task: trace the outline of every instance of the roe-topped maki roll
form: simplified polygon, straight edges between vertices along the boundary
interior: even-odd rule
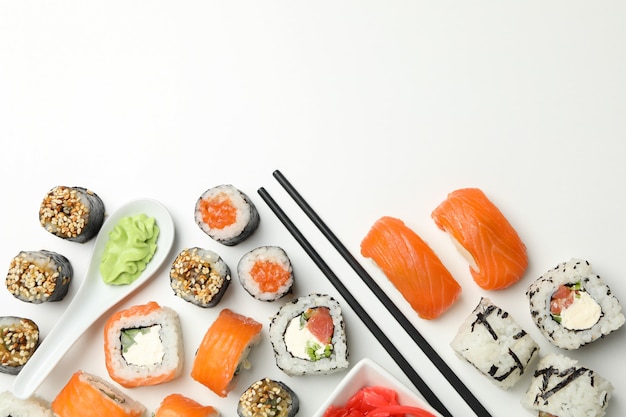
[[[594,274],[590,263],[584,260],[574,259],[559,265],[543,274],[540,278],[530,285],[526,293],[529,301],[531,315],[536,325],[550,342],[556,346],[565,349],[575,349],[599,339],[618,329],[624,324],[625,320],[621,305],[610,289],[598,275]]]
[[[197,200],[195,208],[195,220],[198,225],[209,237],[222,244],[229,246],[236,245],[250,236],[258,228],[260,217],[255,205],[247,195],[232,185],[226,184],[207,189]]]
[[[194,247],[181,250],[172,264],[170,271],[170,285],[175,295],[191,303],[203,308],[214,307],[219,302],[229,286],[231,279],[230,268],[217,253],[203,248]]]
[[[19,372],[32,356],[39,344],[40,335],[38,325],[33,321],[26,318],[11,316],[2,316],[0,320],[0,372],[14,375],[19,373]]]
[[[312,294],[307,296],[300,297],[282,306],[270,322],[270,338],[274,352],[277,366],[288,375],[327,374],[343,370],[349,365],[344,323],[340,305],[334,298],[324,294]]]
[[[56,186],[48,192],[41,203],[39,211],[39,219],[41,224],[46,230],[54,235],[67,240],[83,243],[88,241],[97,235],[103,224],[105,216],[105,206],[100,197],[92,191],[82,187]]]
[[[25,302],[37,304],[62,300],[67,293],[73,276],[73,269],[69,260],[61,254],[47,250],[38,251],[22,251],[12,259],[6,279],[6,287],[13,296]]]
[[[275,246],[263,246],[254,249],[243,255],[238,264],[237,271],[239,280],[244,289],[255,298],[262,301],[274,301],[283,297],[290,292],[294,281],[293,269],[289,258],[286,253],[282,248]]]

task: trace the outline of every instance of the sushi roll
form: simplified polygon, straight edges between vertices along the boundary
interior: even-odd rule
[[[289,375],[329,374],[343,370],[349,366],[348,353],[345,332],[345,326],[340,305],[334,298],[324,294],[311,294],[293,300],[282,306],[270,322],[270,338],[273,348],[277,367]]]
[[[289,258],[286,253],[282,248],[275,246],[263,246],[252,250],[243,255],[238,264],[237,270],[240,283],[247,292],[255,298],[262,301],[274,301],[283,297],[291,292],[292,287],[294,280],[293,269]]]
[[[0,393],[0,417],[55,417],[48,403],[42,399],[34,396],[27,399],[21,399],[17,397],[12,393],[8,391]]]
[[[192,399],[180,394],[171,394],[165,397],[154,414],[154,417],[219,417],[219,412],[213,407],[209,405],[205,406]]]
[[[372,259],[385,275],[418,315],[422,319],[431,320],[437,318],[451,307],[461,294],[461,287],[435,253],[421,237],[406,225],[401,219],[385,216],[377,220],[371,228],[361,243],[361,253],[364,257]]]
[[[38,251],[21,251],[12,259],[6,279],[6,287],[13,296],[25,302],[37,304],[62,300],[67,294],[73,275],[73,269],[69,260],[64,256],[55,252],[46,250]]]
[[[539,353],[539,346],[527,332],[523,330],[507,312],[493,304],[488,298],[483,297],[477,306],[460,327],[456,335],[452,341],[451,346],[457,355],[471,364],[486,376],[501,389],[508,390],[517,383]]]
[[[149,302],[144,305],[137,305],[115,313],[109,317],[104,327],[104,348],[106,368],[111,378],[119,384],[125,387],[150,386],[168,382],[179,376],[183,367],[183,342],[180,322],[178,314],[169,307],[161,306],[155,302]]]
[[[611,383],[592,370],[582,366],[578,362],[563,355],[552,353],[541,359],[528,389],[522,399],[522,404],[527,408],[539,413],[539,415],[565,417],[601,417],[605,415],[605,411],[614,389]]]
[[[477,188],[465,188],[451,192],[447,197],[430,215],[439,229],[448,233],[462,254],[468,259],[470,272],[474,280],[483,290],[497,290],[507,288],[521,279],[528,266],[528,260],[526,247],[513,227],[503,214],[488,198],[483,191]]]
[[[1,339],[0,348],[0,372],[15,375],[19,372],[32,356],[39,344],[40,338],[39,328],[35,322],[26,318],[10,316],[0,317],[0,335]]]
[[[238,403],[237,411],[238,417],[265,417],[269,416],[280,417],[293,417],[299,412],[299,399],[293,390],[283,382],[267,378],[263,378],[251,384],[241,396]]]
[[[146,411],[146,407],[126,394],[115,385],[96,375],[79,370],[75,372],[53,400],[51,404],[52,411],[59,417],[97,417],[101,416],[114,417],[142,417]]]
[[[200,345],[196,352],[191,373],[192,378],[208,388],[221,397],[226,397],[236,384],[237,377],[244,368],[249,367],[247,360],[249,354],[253,347],[257,345],[261,337],[262,324],[249,317],[237,313],[229,309],[223,309],[206,332]]]
[[[625,317],[618,299],[613,295],[610,289],[598,275],[594,274],[590,263],[576,258],[558,265],[544,274],[529,286],[526,293],[529,302],[531,315],[536,325],[542,333],[551,343],[560,348],[567,349],[575,349],[597,340],[622,327],[625,321]]]
[[[97,235],[103,224],[105,216],[105,208],[103,202],[97,194],[92,191],[82,187],[56,186],[47,193],[41,203],[39,211],[39,222],[45,230],[58,237],[74,242],[85,243]]]
[[[250,198],[244,193],[232,185],[226,184],[207,189],[198,199],[195,208],[195,221],[204,233],[216,241],[227,246],[234,246],[249,237],[258,227],[260,220],[259,213]]]
[[[231,279],[230,268],[217,253],[206,249],[195,247],[182,250],[173,261],[170,271],[170,285],[175,295],[191,303],[203,308],[214,307],[221,299],[229,286]]]

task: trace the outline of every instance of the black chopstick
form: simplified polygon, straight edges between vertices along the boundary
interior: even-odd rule
[[[259,194],[274,213],[332,284],[361,320],[386,350],[430,405],[445,417],[452,417],[452,415],[419,375],[368,314],[313,247],[286,214],[262,186],[258,191]]]
[[[419,347],[454,388],[472,410],[480,417],[491,417],[491,415],[467,387],[451,369],[401,311],[336,236],[294,187],[278,169],[272,174],[280,184],[296,203],[342,256],[393,316]]]

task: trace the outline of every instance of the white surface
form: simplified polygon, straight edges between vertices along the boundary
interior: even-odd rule
[[[76,294],[68,305],[62,316],[58,319],[58,323],[42,341],[34,354],[16,376],[12,386],[12,392],[19,398],[26,399],[33,395],[44,380],[80,336],[85,331],[110,310],[146,285],[163,267],[167,269],[171,263],[170,254],[175,238],[175,228],[173,220],[167,209],[158,201],[151,199],[132,200],[107,217],[98,234],[94,239],[94,247],[89,262],[86,274],[82,277]],[[133,282],[127,285],[108,285],[100,272],[100,266],[110,234],[122,219],[141,214],[154,218],[159,230],[156,250],[149,262]]]
[[[45,248],[65,254],[73,264],[77,279],[64,302],[28,306],[0,290],[0,314],[25,314],[38,322],[45,337],[74,297],[94,244],[67,243],[45,232],[37,222],[37,209],[45,193],[55,185],[82,185],[101,195],[110,214],[131,199],[147,197],[159,200],[171,211],[178,231],[173,251],[200,245],[216,251],[234,268],[243,253],[261,244],[277,244],[288,250],[297,275],[296,296],[314,291],[337,293],[255,193],[264,185],[398,345],[455,416],[472,415],[454,391],[428,363],[350,269],[299,211],[270,175],[280,168],[348,247],[383,286],[386,279],[359,254],[359,243],[373,222],[383,214],[401,218],[431,245],[464,288],[462,298],[448,313],[431,323],[411,316],[416,325],[495,416],[532,416],[518,404],[528,379],[510,392],[502,392],[454,355],[448,345],[458,327],[485,293],[473,283],[465,262],[429,214],[454,188],[480,186],[515,226],[527,246],[531,265],[522,281],[507,290],[486,295],[511,314],[539,342],[544,352],[554,351],[531,322],[524,293],[529,283],[557,263],[575,257],[589,259],[623,303],[626,298],[623,258],[624,253],[626,153],[626,2],[490,2],[358,1],[336,2],[182,2],[114,1],[0,2],[0,117],[2,202],[0,259],[6,266],[19,251]],[[251,353],[253,368],[242,374],[234,394],[223,400],[189,378],[193,353],[219,309],[201,310],[173,296],[165,270],[121,307],[156,300],[177,310],[182,319],[186,357],[183,377],[162,386],[131,389],[129,393],[153,411],[165,395],[178,391],[233,416],[237,394],[265,375],[282,379],[302,397],[300,416],[312,416],[344,375],[286,378],[274,365],[268,338]],[[213,243],[193,222],[194,201],[207,187],[230,182],[248,193],[261,211],[261,227],[251,239],[232,249]],[[617,389],[606,416],[620,417],[626,414],[626,375],[621,364],[626,333],[624,329],[570,355],[609,379]],[[81,337],[37,392],[50,401],[77,368],[107,377],[102,349],[102,319]],[[369,356],[406,383],[405,376],[344,303],[352,361]],[[220,305],[249,314],[266,325],[278,306],[254,301],[235,281]],[[15,377],[1,374],[0,389],[10,389]],[[389,285],[385,285],[405,312],[412,313]]]
[[[397,399],[399,404],[409,406],[419,407],[437,416],[441,415],[426,403],[421,395],[417,394],[384,369],[374,361],[367,358],[358,361],[346,375],[327,399],[318,410],[313,417],[323,417],[326,410],[331,406],[341,407],[346,405],[349,400],[363,388],[375,386],[379,386],[394,390],[398,395]]]

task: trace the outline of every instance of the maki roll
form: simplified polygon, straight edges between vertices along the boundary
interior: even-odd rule
[[[15,375],[19,372],[32,356],[39,344],[40,335],[38,325],[30,319],[11,316],[4,316],[0,318],[0,335],[1,339],[0,348],[0,372]]]
[[[103,224],[105,216],[105,208],[103,202],[97,194],[92,191],[82,187],[56,186],[47,193],[41,203],[39,211],[39,222],[47,231],[56,236],[67,240],[82,243],[86,242],[96,236]]]
[[[215,408],[209,405],[205,406],[192,399],[180,394],[170,394],[162,400],[153,417],[218,417],[219,413]]]
[[[564,417],[600,417],[605,415],[605,411],[613,391],[612,384],[592,370],[579,365],[577,361],[560,354],[550,354],[539,361],[538,366],[530,385],[522,400],[522,404],[529,409],[537,412],[541,415]]]
[[[310,294],[293,300],[283,305],[271,320],[270,327],[270,338],[273,348],[277,366],[288,375],[323,374],[329,374],[346,369],[349,365],[344,323],[340,305],[334,298],[323,294]]]
[[[0,417],[54,417],[54,415],[46,401],[37,397],[33,397],[26,399],[21,399],[17,397],[12,393],[8,391],[0,393]]]
[[[223,309],[216,319],[206,332],[196,353],[191,374],[192,378],[208,388],[221,397],[226,397],[234,387],[238,375],[246,365],[248,355],[253,347],[257,345],[261,337],[262,324],[249,317],[237,313],[229,309]]]
[[[474,366],[500,388],[507,390],[512,387],[518,382],[533,360],[538,356],[539,346],[527,332],[523,330],[507,312],[493,304],[489,299],[483,297],[477,306],[462,324],[450,345],[457,355]]]
[[[181,250],[175,259],[170,270],[170,285],[175,295],[202,308],[214,307],[219,302],[229,286],[231,279],[231,270],[218,254],[210,250],[195,247]]]
[[[260,219],[259,213],[250,198],[244,193],[232,185],[226,184],[207,189],[197,200],[195,208],[195,220],[198,225],[209,237],[222,244],[229,246],[234,246],[247,238],[257,229]]]
[[[155,302],[150,302],[144,305],[138,305],[115,313],[106,321],[104,329],[104,348],[106,368],[111,378],[124,387],[151,386],[171,381],[181,374],[183,363],[183,345],[181,327],[178,314],[170,308],[162,306]]]
[[[530,285],[526,292],[530,307],[531,315],[535,323],[545,337],[555,346],[565,349],[575,349],[599,339],[618,329],[624,324],[625,320],[621,305],[610,289],[598,275],[594,274],[590,263],[584,260],[574,259],[559,265],[543,274],[540,278]]]
[[[126,394],[115,385],[98,376],[79,370],[74,373],[66,384],[57,395],[51,404],[52,411],[59,417],[94,417],[98,416],[117,417],[142,417],[146,411],[146,407]]]
[[[255,298],[262,301],[274,301],[284,296],[290,292],[294,281],[293,271],[291,263],[286,253],[282,248],[275,246],[262,246],[247,252],[239,261],[237,270],[240,283],[247,292]]]
[[[12,295],[22,301],[37,304],[62,300],[68,291],[73,274],[73,269],[69,260],[64,256],[55,252],[46,250],[38,251],[22,251],[12,259],[6,279],[6,287]]]
[[[299,407],[299,399],[292,389],[282,382],[268,378],[264,378],[253,383],[249,387],[241,396],[238,403],[237,411],[238,417],[265,417],[269,416],[280,417],[293,417],[298,413]]]

